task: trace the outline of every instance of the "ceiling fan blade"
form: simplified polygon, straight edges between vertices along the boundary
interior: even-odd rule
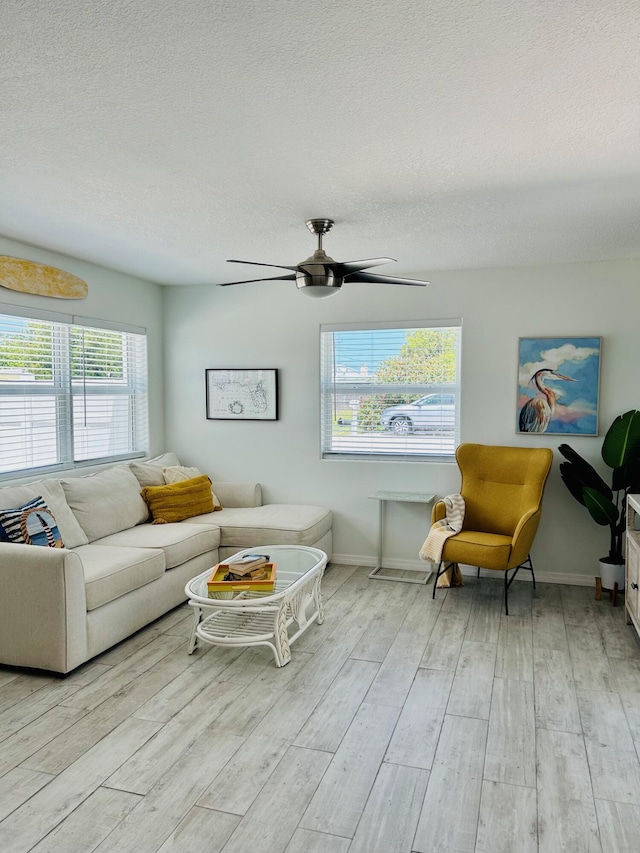
[[[239,263],[253,265],[265,266],[274,267],[281,269],[287,269],[296,271],[297,267],[295,266],[277,265],[271,264],[258,262],[254,262],[243,260],[231,259],[227,259],[227,262],[235,263]]]
[[[288,274],[290,275],[285,275],[270,277],[249,280],[233,281],[235,282],[218,283],[218,286],[229,286],[237,284],[259,282],[263,281],[280,280],[285,280],[296,281],[296,274]]]
[[[362,272],[356,272],[346,275],[345,281],[350,282],[373,283],[425,286],[431,283],[427,281],[388,276]]]
[[[381,257],[383,258],[366,259],[357,261],[339,262],[336,263],[334,269],[336,274],[344,276],[350,273],[357,272],[361,270],[395,261],[395,259]]]

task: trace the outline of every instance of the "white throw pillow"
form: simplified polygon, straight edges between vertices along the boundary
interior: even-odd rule
[[[191,479],[195,477],[202,476],[202,472],[197,467],[179,466],[172,466],[168,467],[163,467],[162,471],[165,485],[183,481],[187,479]]]
[[[166,466],[179,466],[180,464],[176,455],[172,452],[167,452],[151,459],[138,462],[132,462],[129,467],[138,480],[141,487],[161,485],[165,485],[165,481],[163,475],[163,468]]]
[[[68,504],[90,542],[120,531],[129,529],[148,519],[148,508],[140,493],[140,483],[127,466],[120,465],[88,476],[61,481]]]
[[[171,484],[200,476],[202,476],[202,472],[196,467],[181,466],[177,465],[163,468],[164,484]],[[214,509],[222,509],[222,505],[216,495],[212,485],[212,496],[214,504]]]

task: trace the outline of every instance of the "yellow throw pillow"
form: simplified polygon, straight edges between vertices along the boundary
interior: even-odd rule
[[[162,470],[165,484],[171,484],[194,478],[202,475],[202,473],[197,467],[175,466],[162,468]],[[212,494],[214,505],[214,511],[224,509],[215,492],[212,486]]]
[[[211,489],[211,479],[205,475],[197,477],[172,484],[161,486],[149,486],[142,489],[141,494],[148,505],[153,517],[153,524],[178,522],[199,515],[214,512],[214,507]]]

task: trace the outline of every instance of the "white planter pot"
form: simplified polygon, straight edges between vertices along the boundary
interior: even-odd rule
[[[603,589],[613,590],[616,582],[619,591],[624,590],[625,584],[625,567],[624,563],[618,565],[605,562],[601,560],[599,562],[600,577]]]

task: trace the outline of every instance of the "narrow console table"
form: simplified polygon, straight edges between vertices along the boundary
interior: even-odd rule
[[[407,572],[415,572],[418,577],[414,578],[408,577],[400,577],[383,574],[383,547],[385,506],[386,502],[402,502],[432,504],[435,494],[391,491],[378,491],[368,496],[368,498],[379,501],[379,516],[376,566],[370,574],[369,578],[426,584],[432,573],[430,569],[406,569]],[[425,538],[429,527],[430,523],[425,528]]]

